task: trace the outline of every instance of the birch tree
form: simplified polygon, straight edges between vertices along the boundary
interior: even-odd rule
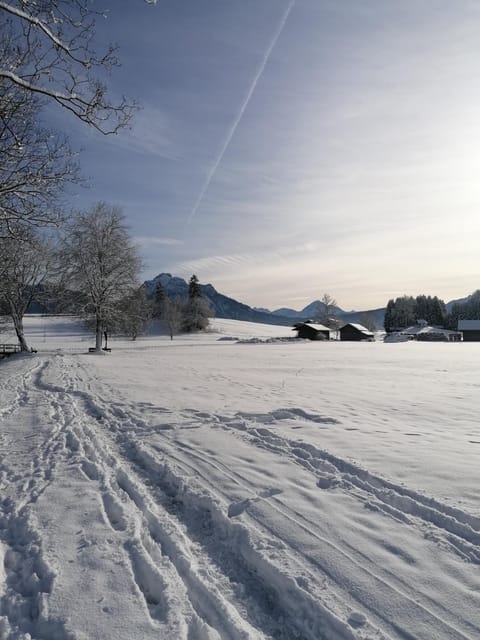
[[[66,286],[77,291],[84,302],[81,310],[86,317],[93,318],[95,324],[96,352],[101,350],[103,333],[108,327],[109,323],[120,311],[122,301],[132,295],[139,286],[138,277],[142,265],[137,249],[130,238],[121,210],[104,202],[96,204],[90,211],[76,214],[69,222],[63,241],[60,255],[63,266],[62,271],[62,279]]]

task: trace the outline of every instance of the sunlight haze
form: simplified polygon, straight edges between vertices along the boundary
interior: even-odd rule
[[[146,263],[145,279],[166,271],[185,278],[195,272],[202,283],[212,283],[219,291],[253,306],[301,308],[328,290],[344,309],[383,307],[391,296],[424,293],[450,299],[465,296],[479,287],[480,269],[478,258],[479,216],[480,123],[476,109],[480,99],[478,42],[480,33],[480,5],[470,1],[424,3],[412,2],[288,0],[194,1],[163,0],[153,7],[141,2],[118,3],[106,1],[109,12],[97,29],[100,42],[118,42],[121,66],[109,81],[115,92],[136,98],[142,105],[131,131],[105,138],[51,109],[51,117],[63,122],[75,144],[82,147],[81,162],[85,174],[91,177],[91,187],[76,194],[72,206],[85,207],[101,199],[122,206]]]

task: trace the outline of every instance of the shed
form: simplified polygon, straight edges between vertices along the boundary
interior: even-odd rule
[[[362,325],[354,323],[349,323],[340,328],[340,341],[374,341],[374,334]]]
[[[322,324],[313,323],[307,322],[309,323],[297,323],[293,326],[292,330],[297,331],[297,337],[300,338],[314,340],[330,340],[330,329]]]
[[[475,320],[458,320],[458,331],[462,332],[463,336],[463,341],[480,341],[480,319]]]
[[[457,342],[461,340],[461,333],[457,331],[452,331],[438,327],[426,326],[419,331],[416,335],[417,341],[432,341]]]

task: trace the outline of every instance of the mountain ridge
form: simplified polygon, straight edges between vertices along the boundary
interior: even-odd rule
[[[296,322],[312,320],[322,315],[323,303],[317,299],[300,311],[287,308],[280,308],[272,312],[263,308],[259,309],[251,307],[217,291],[212,284],[200,284],[202,294],[208,301],[215,316],[221,318],[280,325],[291,326]],[[160,283],[168,297],[186,299],[188,295],[188,284],[183,278],[175,277],[168,273],[162,273],[143,283],[149,298],[153,297],[157,286]],[[345,322],[360,322],[367,315],[379,329],[383,326],[384,308],[362,311],[345,311],[336,306],[331,309],[335,315]]]
[[[299,311],[286,307],[281,307],[272,311],[266,308],[251,307],[217,291],[212,284],[200,284],[202,293],[209,303],[215,316],[220,318],[289,326],[297,322],[302,322],[317,320],[324,315],[324,304],[319,300],[314,300]],[[346,323],[356,323],[374,326],[378,329],[383,328],[386,307],[356,311],[346,311],[337,306],[333,306],[330,310],[332,316]],[[168,273],[162,273],[144,282],[148,297],[153,297],[157,284],[160,283],[169,297],[186,299],[188,295],[188,283],[182,278],[173,276]],[[448,302],[445,306],[449,312],[455,303],[463,303],[471,299],[477,292]]]

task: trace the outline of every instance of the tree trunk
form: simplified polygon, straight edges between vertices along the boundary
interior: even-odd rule
[[[96,351],[100,352],[102,348],[102,324],[100,319],[97,315],[96,322],[96,342],[95,347]]]
[[[14,325],[15,330],[22,352],[29,352],[30,350],[26,341],[24,333],[23,322],[23,317],[14,310],[12,309],[11,315]]]

